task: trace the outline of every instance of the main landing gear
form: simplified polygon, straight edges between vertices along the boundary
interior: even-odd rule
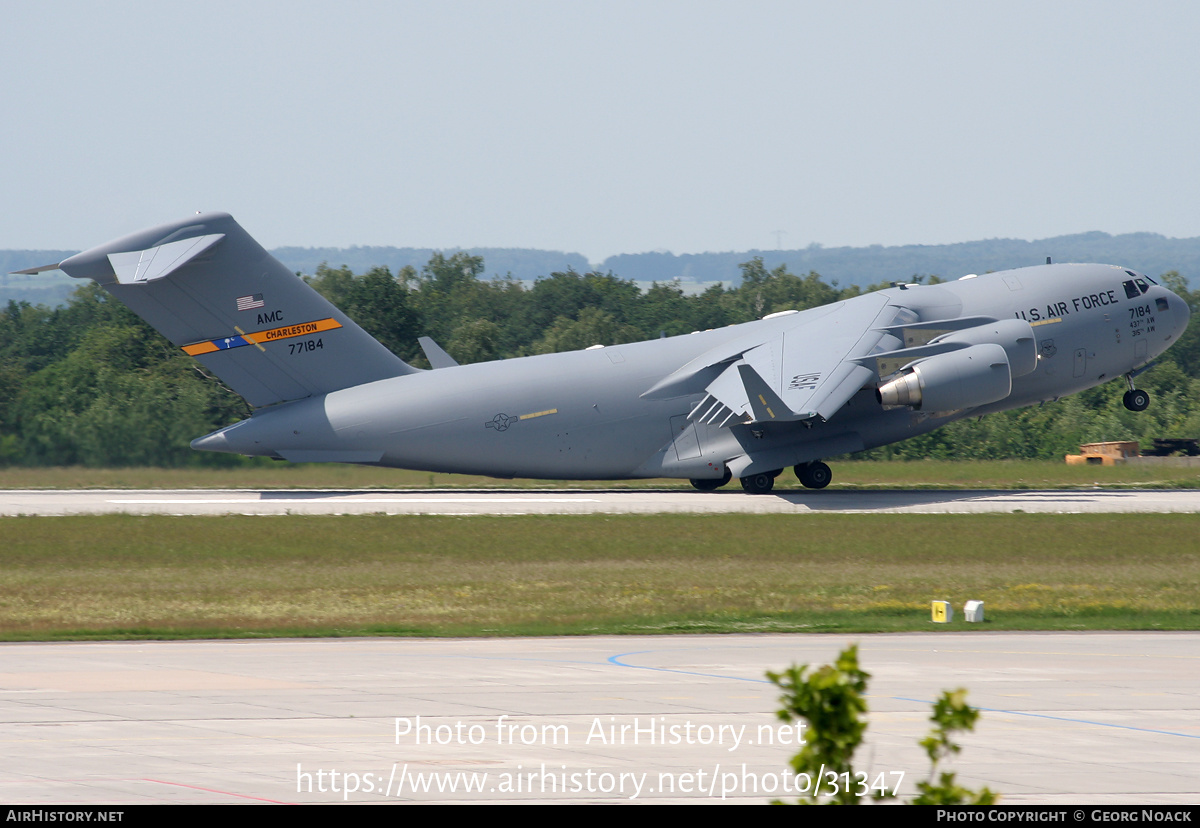
[[[832,472],[828,465],[819,461],[796,465],[793,470],[802,485],[810,489],[823,489],[831,482]]]
[[[1134,388],[1133,383],[1132,374],[1126,374],[1125,376],[1129,389],[1123,396],[1123,404],[1129,411],[1140,412],[1146,410],[1150,403],[1150,394],[1144,390]]]
[[[689,481],[694,488],[702,492],[712,492],[730,482],[732,475],[730,471],[726,469],[723,478],[690,479]]]
[[[770,493],[773,488],[776,477],[782,473],[782,469],[773,472],[761,473],[740,478],[740,482],[744,491],[750,494],[765,494]]]
[[[796,465],[794,470],[801,484],[808,489],[823,489],[831,483],[832,473],[828,465],[819,461]],[[775,479],[784,471],[781,469],[770,472],[764,472],[739,478],[744,491],[750,494],[768,494],[773,490]],[[727,484],[731,478],[731,474],[727,469],[723,478],[690,479],[690,483],[696,489],[703,492],[711,492]]]

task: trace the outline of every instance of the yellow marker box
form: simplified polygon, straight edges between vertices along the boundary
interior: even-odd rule
[[[953,619],[953,608],[949,601],[932,601],[932,621],[935,623],[950,623]]]

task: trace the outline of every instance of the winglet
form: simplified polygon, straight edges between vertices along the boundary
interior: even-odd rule
[[[418,341],[432,369],[438,369],[459,366],[459,363],[439,346],[431,337],[425,336],[420,336]]]

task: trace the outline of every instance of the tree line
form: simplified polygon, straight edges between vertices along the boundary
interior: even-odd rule
[[[322,265],[307,282],[395,353],[417,367],[428,367],[416,337],[429,334],[461,364],[637,341],[742,323],[785,309],[802,310],[859,295],[865,289],[825,282],[817,273],[792,274],[784,264],[769,270],[760,257],[741,264],[742,284],[729,288],[719,285],[689,296],[675,283],[657,283],[643,293],[634,282],[609,273],[564,271],[539,279],[530,287],[512,277],[482,280],[482,256],[434,254],[422,268],[373,268],[362,274]],[[240,457],[189,450],[189,440],[250,415],[249,407],[198,364],[92,283],[79,288],[66,305],[53,308],[10,301],[0,313],[0,465],[176,466],[237,464]],[[1200,436],[1200,326],[1199,322],[1138,382],[1155,396],[1150,410],[1135,415],[1120,405],[1125,384],[1116,381],[1053,404],[957,423],[933,433],[868,453],[878,458],[1048,458],[1074,451],[1082,441]],[[1200,291],[1190,292],[1178,274],[1168,273],[1162,279],[1200,312]]]

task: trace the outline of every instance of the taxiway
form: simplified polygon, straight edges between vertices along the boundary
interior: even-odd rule
[[[907,797],[930,770],[917,741],[928,732],[930,704],[943,689],[969,688],[969,702],[985,711],[975,732],[962,737],[963,751],[951,764],[960,784],[1000,791],[1006,804],[1195,803],[1200,748],[1200,633],[1011,634],[946,632],[860,636],[770,635],[443,640],[380,639],[13,644],[0,645],[0,798],[14,804],[449,802],[674,802],[759,803],[796,796],[786,760],[797,750],[795,732],[774,716],[779,692],[763,675],[795,663],[828,663],[851,639],[860,642],[860,663],[869,673],[870,727],[856,767]]]

